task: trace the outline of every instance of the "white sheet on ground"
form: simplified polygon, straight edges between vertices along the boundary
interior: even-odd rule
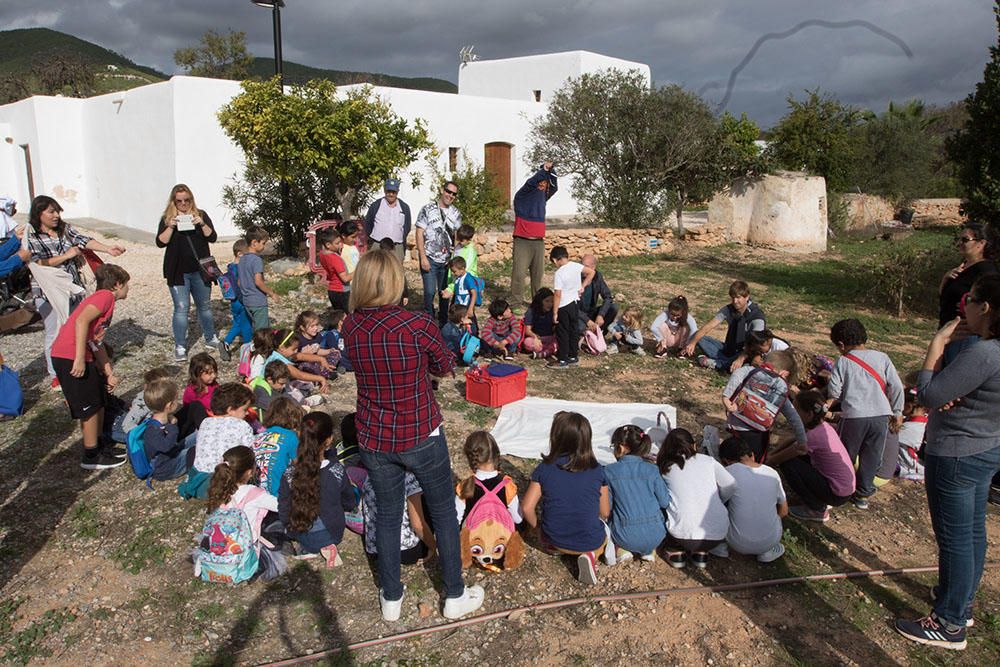
[[[496,424],[491,432],[498,443],[501,453],[526,458],[537,458],[548,451],[549,445],[548,439],[553,415],[560,410],[577,412],[585,416],[591,422],[594,452],[599,462],[606,465],[615,462],[610,442],[612,434],[617,427],[628,424],[634,424],[646,430],[657,425],[657,414],[662,411],[669,419],[671,426],[676,425],[676,408],[666,404],[626,403],[593,403],[529,397],[503,406]],[[655,442],[653,452],[658,451]]]

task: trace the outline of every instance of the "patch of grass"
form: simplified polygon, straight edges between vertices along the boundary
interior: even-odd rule
[[[291,292],[298,289],[302,283],[302,277],[282,277],[268,283],[268,286],[275,292],[281,296],[286,296]]]
[[[0,662],[18,665],[26,665],[34,659],[49,657],[52,652],[43,646],[45,639],[50,635],[59,631],[62,627],[76,618],[68,609],[57,609],[46,611],[39,619],[31,621],[26,627],[17,632],[13,632],[17,609],[22,605],[26,598],[11,598],[0,602],[0,644],[5,650],[0,656]]]
[[[98,530],[100,526],[99,515],[96,509],[92,506],[85,502],[82,502],[74,508],[71,519],[75,527],[75,532],[78,537],[91,538],[96,538],[98,535]]]
[[[465,414],[468,420],[475,426],[480,429],[486,428],[488,424],[495,420],[497,414],[495,409],[467,402],[465,402],[466,407]]]
[[[200,608],[193,613],[194,619],[202,622],[206,621],[210,622],[221,618],[224,616],[226,607],[220,603],[216,602],[212,602]]]
[[[133,574],[138,574],[151,566],[164,564],[168,556],[172,553],[172,549],[165,541],[165,534],[170,536],[170,531],[164,529],[162,520],[152,520],[138,530],[138,532],[129,538],[112,552],[111,557],[122,569]]]

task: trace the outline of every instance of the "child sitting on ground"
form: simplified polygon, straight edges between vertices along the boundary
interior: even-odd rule
[[[802,446],[790,441],[780,445],[769,455],[769,462],[772,466],[779,467],[786,482],[804,504],[791,506],[789,513],[800,520],[825,522],[829,520],[828,507],[845,504],[855,492],[855,473],[853,463],[833,426],[826,420],[825,396],[816,390],[804,390],[794,398],[794,405],[807,431],[806,445]]]
[[[890,358],[884,353],[866,348],[867,333],[862,323],[856,319],[847,319],[836,322],[831,329],[830,338],[841,354],[834,365],[828,388],[827,408],[839,399],[841,404],[841,416],[838,433],[852,460],[858,459],[855,496],[852,501],[857,509],[868,509],[868,500],[876,491],[874,480],[881,464],[890,420],[894,421],[897,429],[903,422],[903,385]]]
[[[404,509],[402,517],[400,544],[400,561],[402,565],[413,565],[437,551],[433,532],[427,521],[423,506],[423,492],[414,474],[406,470],[404,477]],[[370,475],[365,481],[361,490],[364,531],[364,547],[369,559],[373,561],[377,558],[377,501]]]
[[[789,388],[787,378],[796,374],[795,358],[789,350],[771,352],[759,367],[744,365],[733,372],[722,394],[722,402],[727,414],[727,429],[745,440],[750,447],[755,459],[762,462],[766,460],[772,426],[780,412],[793,428],[797,442],[804,446],[806,442],[806,432],[800,419],[789,399]]]
[[[341,354],[338,348],[327,348],[323,345],[324,337],[322,333],[319,315],[313,310],[304,310],[297,316],[294,327],[296,333],[297,349],[295,357],[297,367],[305,372],[321,376],[327,379],[336,379],[337,375],[336,368],[339,363]]]
[[[508,303],[505,299],[499,298],[492,301],[489,307],[490,316],[481,331],[480,336],[484,351],[491,356],[513,360],[523,336],[523,327],[520,318],[514,316]]]
[[[698,364],[704,367],[726,372],[734,370],[733,363],[743,349],[748,335],[750,331],[763,331],[766,327],[765,314],[750,298],[749,286],[743,280],[736,280],[729,287],[730,304],[721,308],[710,322],[704,325],[692,335],[684,349],[684,356],[692,356],[699,346],[703,354],[697,357]],[[724,342],[706,335],[724,322],[728,325]]]
[[[620,351],[629,352],[641,356],[646,354],[643,348],[642,324],[643,316],[641,309],[629,307],[624,309],[620,317],[613,322],[608,329],[611,340],[607,349],[608,354],[614,354]]]
[[[779,474],[772,468],[757,462],[747,442],[739,436],[731,436],[720,445],[720,459],[736,482],[735,490],[727,505],[730,523],[726,541],[711,551],[712,555],[726,557],[730,548],[738,553],[755,556],[760,563],[769,563],[781,557],[785,550],[781,542],[783,532],[781,519],[788,514],[788,505]]]
[[[696,568],[703,569],[707,566],[709,551],[725,541],[729,528],[729,514],[724,504],[735,492],[736,480],[717,460],[699,452],[689,431],[678,428],[669,432],[658,452],[657,465],[671,495],[667,511],[667,559],[670,565],[678,569],[686,566],[685,552]]]
[[[253,394],[247,386],[237,383],[223,383],[213,394],[211,402],[211,412],[213,416],[206,418],[197,432],[195,458],[186,482],[178,487],[178,492],[185,498],[205,498],[212,473],[222,461],[223,455],[229,448],[240,445],[250,448],[254,437],[253,430],[245,419],[253,399]]]
[[[205,352],[201,352],[192,356],[189,363],[189,373],[188,382],[184,390],[182,404],[187,405],[196,401],[201,403],[207,412],[210,408],[212,395],[219,385],[217,381],[218,369],[216,360],[209,354]]]
[[[503,475],[497,470],[500,463],[500,451],[495,439],[486,431],[476,431],[469,435],[463,446],[463,452],[473,474],[465,478],[456,488],[456,508],[460,526],[468,513],[485,492],[476,484],[476,480],[488,491],[492,491],[498,486],[504,486],[503,499],[515,524],[521,524],[522,518],[516,484],[508,475]]]
[[[160,367],[147,370],[143,377],[143,391],[138,393],[133,400],[128,411],[123,420],[121,426],[122,435],[127,436],[128,432],[151,416],[152,412],[147,405],[144,398],[144,394],[153,382],[170,378],[171,374],[167,369]]]
[[[176,417],[172,414],[178,407],[177,399],[178,389],[176,383],[166,377],[149,383],[143,393],[145,403],[151,412],[142,435],[143,447],[147,459],[152,466],[152,480],[163,481],[174,479],[185,475],[192,465],[194,460],[196,435],[192,434],[185,438],[180,438]]]
[[[621,563],[632,559],[634,554],[639,554],[644,561],[654,562],[656,548],[666,536],[663,512],[669,506],[670,494],[663,479],[654,465],[644,460],[651,450],[652,441],[639,426],[629,424],[617,428],[612,435],[611,442],[617,462],[605,467],[611,502],[611,514],[609,524],[612,539],[616,548],[616,562]]]
[[[258,473],[257,484],[271,494],[277,496],[281,477],[290,462],[294,460],[297,454],[299,442],[299,431],[305,411],[288,396],[277,396],[271,403],[268,409],[264,412],[263,425],[266,430],[255,437],[251,446],[256,460]]]
[[[274,332],[275,349],[267,359],[267,363],[274,361],[279,361],[287,366],[291,377],[290,388],[290,393],[294,390],[298,390],[305,396],[312,393],[313,389],[312,383],[317,384],[319,393],[325,393],[327,389],[327,380],[323,376],[304,371],[296,367],[293,362],[297,355],[298,343],[294,335],[294,331],[281,329]],[[324,402],[320,395],[318,400],[304,402],[311,406]]]
[[[905,420],[898,433],[899,445],[898,461],[900,479],[924,482],[924,466],[918,455],[924,440],[928,417],[926,409],[917,402],[915,385],[906,389],[904,400],[904,414]]]
[[[692,334],[697,330],[696,321],[690,313],[687,299],[682,295],[678,295],[669,302],[666,307],[651,324],[650,329],[657,343],[654,357],[662,358],[668,355],[677,356],[682,352]]]
[[[463,323],[469,326],[472,334],[478,336],[479,329],[475,309],[477,301],[482,301],[483,295],[479,293],[480,287],[477,280],[466,268],[466,262],[464,258],[457,256],[451,259],[448,265],[453,276],[454,280],[451,288],[442,290],[441,295],[444,299],[453,299],[453,303],[464,306],[466,311]]]
[[[556,343],[553,306],[554,302],[554,293],[550,288],[542,287],[535,294],[529,307],[524,315],[524,325],[525,329],[522,347],[534,359],[549,357],[556,352]]]
[[[529,526],[539,529],[539,536],[544,548],[560,553],[577,556],[578,578],[583,584],[597,584],[597,555],[604,552],[608,539],[606,526],[603,522],[610,516],[611,508],[605,471],[593,454],[591,425],[585,417],[577,413],[561,411],[554,415],[550,433],[550,448],[532,474],[529,487],[521,504],[522,513]],[[540,503],[542,511],[540,523],[536,510]]]
[[[346,347],[342,332],[342,325],[347,312],[340,310],[332,310],[327,312],[326,319],[326,325],[321,334],[322,337],[320,347],[328,350],[335,351],[338,355],[338,369],[342,369],[349,372],[353,372],[353,368],[349,360],[344,353]]]
[[[449,307],[448,316],[448,320],[441,330],[442,336],[449,350],[455,355],[456,359],[460,364],[464,364],[463,356],[464,352],[462,345],[463,338],[469,329],[463,322],[466,316],[467,308],[459,303],[452,303]]]
[[[345,526],[345,512],[356,508],[357,502],[344,466],[335,457],[327,457],[327,451],[333,443],[333,420],[326,412],[310,412],[302,420],[298,453],[293,463],[282,473],[279,494],[279,515],[289,537],[297,542],[302,553],[318,553],[324,558],[327,568],[343,564],[336,546],[341,542]]]
[[[248,245],[245,239],[238,239],[233,245],[234,261],[227,266],[226,274],[234,291],[234,298],[229,300],[232,324],[223,341],[224,345],[220,346],[220,356],[224,361],[228,361],[231,355],[230,349],[238,336],[243,344],[250,343],[253,335],[253,327],[248,314],[240,298],[239,283],[239,271],[238,264],[240,259],[248,250]]]
[[[269,357],[273,353],[275,345],[274,340],[274,333],[271,328],[254,330],[252,343],[241,345],[240,354],[240,368],[244,368],[244,357],[250,359],[245,370],[247,374],[243,381],[249,382],[256,378],[263,376],[265,366]],[[243,375],[242,371],[237,370]]]
[[[265,366],[263,376],[253,380],[248,384],[254,395],[254,402],[259,414],[263,414],[269,407],[271,403],[279,397],[285,395],[285,391],[291,376],[287,366],[279,361],[272,361]]]
[[[318,259],[327,276],[327,294],[332,308],[347,311],[349,294],[347,288],[354,274],[349,271],[340,253],[343,247],[343,243],[340,234],[334,228],[325,228],[316,233],[316,242],[319,249]]]
[[[771,330],[765,329],[761,331],[749,331],[743,350],[733,363],[732,367],[734,371],[744,365],[759,366],[763,363],[764,358],[769,352],[786,350],[790,347],[787,341],[775,336]]]

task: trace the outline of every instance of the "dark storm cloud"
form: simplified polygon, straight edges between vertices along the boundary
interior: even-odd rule
[[[859,27],[832,31],[813,26],[783,40],[764,43],[736,80],[727,109],[746,112],[765,127],[784,113],[786,97],[818,86],[846,102],[879,110],[891,100],[921,99],[938,104],[963,98],[981,77],[989,46],[997,41],[991,3],[984,0],[907,0],[815,2],[796,0],[707,0],[698,4],[685,0],[551,0],[545,3],[518,0],[496,3],[443,0],[365,2],[354,0],[287,0],[282,16],[285,59],[319,67],[457,79],[457,49],[473,43],[480,58],[499,58],[558,51],[584,49],[650,64],[656,82],[681,84],[692,89],[706,89],[704,95],[713,105],[722,100],[728,76],[762,34],[784,31],[807,19],[834,21],[865,20],[901,38],[914,52],[908,59],[895,43]],[[175,71],[171,55],[176,48],[193,44],[206,29],[246,31],[251,52],[266,57],[272,54],[270,13],[242,0],[36,0],[30,3],[5,3],[0,18],[6,27],[49,27],[85,38],[167,72]]]

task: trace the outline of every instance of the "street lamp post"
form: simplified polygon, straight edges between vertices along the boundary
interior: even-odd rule
[[[285,5],[284,0],[250,0],[253,5],[272,10],[275,73],[278,77],[280,89],[284,93],[284,82],[281,34],[280,11]],[[293,255],[291,226],[289,221],[290,196],[288,183],[282,179],[280,184],[281,196],[281,208],[283,221],[282,230],[282,240],[286,253]]]

